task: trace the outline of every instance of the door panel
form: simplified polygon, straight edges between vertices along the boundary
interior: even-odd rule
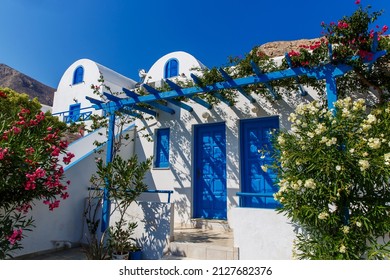
[[[270,169],[266,172],[260,167],[263,165],[271,165],[273,160],[269,151],[264,154],[259,153],[260,150],[268,150],[272,149],[270,139],[270,132],[274,129],[279,129],[279,117],[267,117],[265,118],[261,118],[242,120],[240,122],[240,147],[241,169],[241,191],[247,193],[258,193],[262,194],[269,193],[274,193],[278,190],[274,185],[276,178],[276,174]],[[274,208],[279,205],[272,197],[243,197],[242,201],[243,207]]]
[[[194,218],[219,219],[226,219],[227,206],[226,178],[226,148],[225,123],[218,123],[216,124],[200,125],[194,126],[194,176]]]

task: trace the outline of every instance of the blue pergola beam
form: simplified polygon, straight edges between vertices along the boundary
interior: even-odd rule
[[[142,118],[142,115],[133,111],[133,110],[128,109],[124,108],[120,108],[122,109],[117,110],[125,114],[138,118]]]
[[[195,102],[199,104],[207,109],[211,110],[213,107],[213,106],[201,98],[196,96],[190,96],[189,98]]]
[[[307,94],[307,93],[303,88],[299,81],[298,75],[293,78],[295,79],[302,96],[308,95]],[[290,68],[292,68],[292,62],[290,57],[287,52],[286,54],[285,52],[285,57],[288,65],[289,65]]]
[[[173,99],[170,99],[166,101],[169,102],[189,112],[193,112],[193,108],[190,106],[184,103]]]
[[[166,101],[171,103],[181,108],[190,112],[194,111],[192,110],[194,109],[190,106],[179,101],[173,100],[172,99],[166,100]],[[146,84],[143,84],[143,85],[148,92],[155,96],[160,96],[160,94],[164,92],[162,92]],[[175,97],[184,96],[184,94],[180,91],[175,89],[174,92],[176,92],[177,96]]]
[[[105,102],[101,100],[96,99],[88,96],[84,97],[90,102],[93,104],[98,105],[98,106],[104,104]]]
[[[233,79],[226,71],[221,68],[218,68],[218,70],[226,81],[229,83],[232,83],[230,84],[235,85],[235,83]],[[256,101],[252,96],[244,91],[242,87],[238,86],[236,87],[235,87],[240,93],[250,101],[250,103],[255,103]]]
[[[202,106],[208,109],[212,109],[212,105],[202,99],[198,97],[190,96],[189,98]],[[168,79],[165,80],[165,81],[173,90],[180,91],[182,90],[182,87],[178,85],[172,81]]]
[[[198,93],[216,91],[216,90],[223,89],[235,88],[234,86],[230,85],[228,87],[218,88],[218,85],[217,88],[210,89],[210,87],[214,87],[212,86],[219,84],[217,83],[210,86],[202,87],[201,84],[200,78],[195,75],[191,73],[191,77],[194,81],[202,90],[196,93]],[[214,92],[213,95],[215,97],[229,106],[233,106],[232,102],[223,97],[222,95],[216,92]],[[228,82],[223,82],[226,83]]]
[[[172,115],[175,114],[175,110],[169,107],[154,101],[153,101],[146,103],[153,107],[159,110],[163,111]]]
[[[123,99],[119,97],[109,93],[105,92],[103,92],[103,95],[109,100],[114,102],[118,102],[122,100]]]
[[[158,115],[156,111],[150,110],[152,109],[142,107],[137,105],[133,105],[132,108],[133,109],[138,111],[143,112],[147,114],[151,115],[156,118]]]
[[[250,61],[252,69],[257,76],[259,76],[263,74],[263,73],[257,64],[252,61]],[[275,92],[273,88],[269,83],[265,82],[266,83],[263,83],[266,87],[273,97],[274,99],[278,99],[278,95]]]
[[[129,97],[136,99],[137,99],[139,95],[136,93],[128,89],[124,88],[122,88],[123,92]]]
[[[292,68],[268,73],[264,73],[258,76],[251,76],[240,78],[234,80],[237,86],[244,86],[254,84],[272,82],[270,81],[292,78],[304,75],[320,80],[321,79],[325,79],[329,76],[335,77],[339,77],[352,70],[352,66],[341,64],[336,65],[329,63],[327,64],[308,68],[302,67]],[[180,95],[175,91],[158,92],[160,94],[152,94],[140,96],[136,99],[130,97],[117,102],[102,103],[94,105],[94,108],[98,109],[117,110],[125,106],[142,102],[149,103],[158,100],[164,100],[168,101],[172,98],[183,96],[189,97],[198,94],[219,90],[234,88],[234,86],[226,82],[219,82],[211,85],[190,87],[191,88],[183,88]],[[385,51],[374,54],[374,60],[386,53]],[[193,73],[191,77],[196,77]]]

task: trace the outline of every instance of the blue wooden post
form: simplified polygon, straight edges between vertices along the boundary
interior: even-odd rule
[[[334,102],[338,101],[337,100],[337,89],[336,78],[332,75],[330,74],[326,76],[326,87],[327,97],[328,109],[331,110],[333,109],[334,111]]]
[[[113,150],[115,138],[115,113],[111,112],[109,116],[108,138],[107,141],[106,160],[106,164],[112,162],[113,156]],[[109,225],[110,215],[110,205],[111,207],[110,199],[109,195],[110,196],[109,192],[107,188],[104,188],[103,199],[102,213],[102,217],[101,232],[103,232],[107,229]]]

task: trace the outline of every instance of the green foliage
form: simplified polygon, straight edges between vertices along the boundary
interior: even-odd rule
[[[329,111],[317,102],[299,106],[289,117],[292,127],[290,132],[281,132],[274,137],[275,157],[279,165],[275,165],[280,180],[278,184],[280,188],[274,197],[283,204],[279,211],[283,213],[301,228],[296,241],[296,257],[304,259],[377,259],[390,258],[390,241],[379,243],[380,238],[389,234],[390,228],[390,104],[388,103],[367,113],[364,100],[360,99],[353,102],[350,97],[336,102],[336,112]]]
[[[108,233],[108,250],[111,252],[120,252],[129,251],[134,245],[132,235],[138,223],[127,221],[126,213],[133,202],[135,202],[141,193],[147,190],[147,186],[143,181],[147,172],[149,171],[153,160],[151,158],[139,163],[137,155],[132,156],[130,159],[126,160],[116,154],[111,163],[105,163],[100,159],[97,160],[97,172],[91,178],[92,187],[101,191],[106,190],[108,191],[112,207],[111,212],[111,217],[115,212],[119,213],[119,220],[115,222],[115,226],[110,226]],[[96,230],[99,223],[96,217],[86,222],[91,226],[89,231],[92,237],[92,248],[103,248],[105,245],[101,242],[101,244],[94,246],[98,240]]]

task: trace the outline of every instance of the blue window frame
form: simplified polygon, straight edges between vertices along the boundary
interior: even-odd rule
[[[82,66],[80,66],[76,68],[73,75],[73,84],[78,84],[83,82],[84,76],[84,70]]]
[[[172,59],[168,60],[165,66],[164,73],[164,78],[168,78],[178,76],[179,72],[179,64],[177,59]]]
[[[165,128],[161,129],[157,129],[156,132],[156,139],[155,144],[156,142],[155,155],[155,160],[154,164],[155,168],[168,168],[169,166],[169,159],[170,137],[170,129],[168,128]]]

